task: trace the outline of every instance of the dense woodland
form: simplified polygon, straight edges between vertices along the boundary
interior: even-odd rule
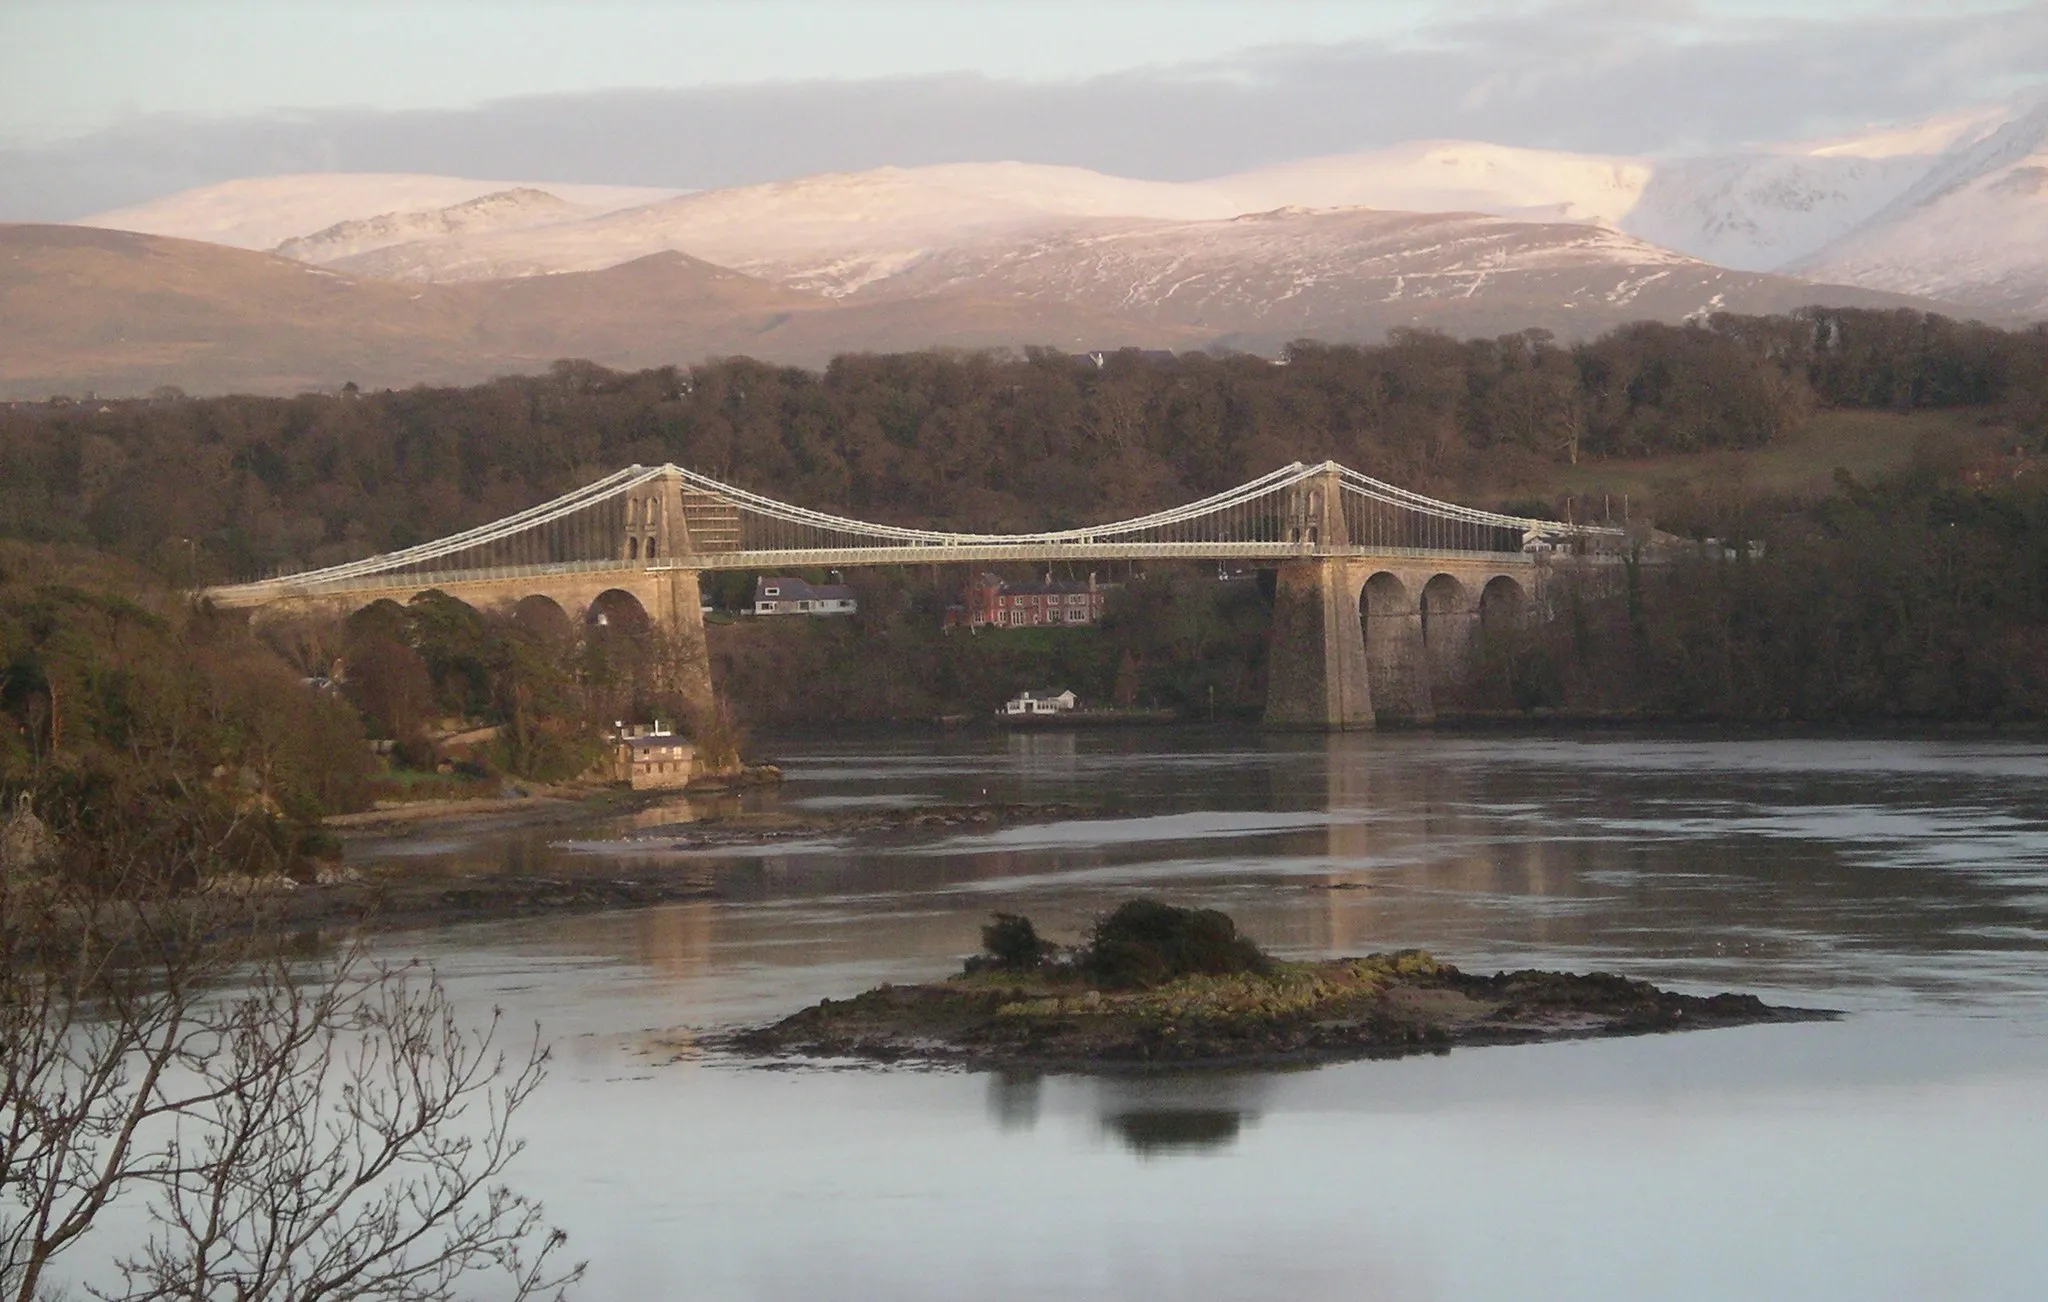
[[[628,463],[672,462],[810,506],[889,520],[1001,530],[1086,523],[1185,501],[1294,461],[1333,457],[1408,487],[1462,494],[1506,491],[1521,467],[1553,461],[1767,445],[1822,407],[1985,407],[2026,439],[2048,433],[2048,331],[2008,332],[1911,312],[1815,311],[1792,317],[1721,317],[1686,327],[1642,323],[1567,349],[1536,333],[1467,342],[1411,331],[1375,347],[1294,345],[1281,364],[1250,356],[1118,354],[1095,360],[1033,349],[1022,356],[942,353],[840,357],[822,374],[739,359],[624,374],[577,362],[472,388],[23,406],[0,410],[0,535],[95,545],[175,574],[210,580],[253,577],[279,566],[321,564],[422,541],[523,508]]]
[[[106,793],[75,806],[146,811],[168,791],[201,792],[210,819],[262,811],[245,854],[288,862],[317,812],[361,802],[375,781],[361,738],[390,738],[403,765],[446,768],[426,735],[453,720],[499,726],[497,740],[464,761],[473,771],[561,778],[589,762],[604,722],[676,710],[671,660],[658,635],[488,616],[443,598],[374,609],[342,625],[273,625],[258,632],[180,601],[183,588],[400,547],[502,515],[630,462],[673,461],[807,505],[887,519],[1010,530],[1114,518],[1210,492],[1287,462],[1333,456],[1411,487],[1535,510],[1522,487],[1558,463],[1770,446],[1825,409],[1966,409],[2007,447],[1995,465],[1931,445],[1902,474],[1799,497],[1685,488],[1649,505],[1666,528],[1757,544],[1638,569],[1609,593],[1563,594],[1542,620],[1487,638],[1438,699],[1447,711],[1564,708],[1676,718],[1834,720],[2039,718],[2048,704],[2048,487],[2027,472],[2048,436],[2048,331],[2008,332],[1921,314],[1815,310],[1792,316],[1633,326],[1571,348],[1534,333],[1473,342],[1406,332],[1377,347],[1295,345],[1280,363],[1244,356],[914,354],[840,357],[822,375],[740,359],[621,375],[581,361],[468,389],[17,405],[0,413],[0,789]],[[1086,696],[1227,717],[1255,717],[1263,699],[1268,582],[1159,567],[1143,577],[1125,572],[1102,629],[942,633],[940,617],[964,573],[859,572],[864,610],[854,619],[713,627],[717,679],[745,723],[905,720],[981,711],[1016,688],[1058,679]],[[334,690],[304,686],[341,667]]]

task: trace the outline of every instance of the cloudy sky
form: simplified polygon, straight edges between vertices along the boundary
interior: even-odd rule
[[[1259,0],[490,0],[0,0],[0,220],[63,219],[234,176],[321,170],[436,172],[498,179],[714,186],[885,164],[1004,159],[1077,164],[1130,175],[1184,180],[1294,158],[1440,136],[1606,152],[1669,153],[1826,133],[2037,90],[2048,78],[2048,3],[1964,0],[1457,0]]]

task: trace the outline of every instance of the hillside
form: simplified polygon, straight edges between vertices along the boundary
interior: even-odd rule
[[[848,295],[830,298],[666,251],[590,272],[451,284],[408,284],[308,267],[278,256],[192,241],[63,226],[0,226],[0,398],[140,394],[168,384],[196,393],[470,382],[577,356],[616,366],[658,366],[730,354],[818,366],[838,353],[1043,345],[1069,350],[1230,347],[1271,353],[1297,337],[1368,341],[1406,324],[1486,336],[1537,326],[1579,339],[1631,318],[1677,319],[1702,310],[1769,312],[1803,304],[1884,305],[1912,300],[1714,269],[1591,226],[1356,212],[1269,215],[1218,223],[1151,223],[1088,237],[1069,235],[952,253]]]
[[[1144,325],[1208,332],[1217,343],[1269,354],[1295,338],[1362,342],[1400,325],[1438,328],[1460,336],[1483,336],[1540,326],[1567,338],[1583,338],[1631,319],[1679,320],[1708,311],[1768,313],[1808,304],[1886,306],[1908,301],[1860,290],[1720,269],[1595,225],[1518,221],[1468,214],[1422,214],[1348,210],[1263,212],[1222,222],[1166,223],[965,248],[933,256],[903,273],[863,288],[851,301],[967,292],[1092,306]]]
[[[135,394],[172,384],[198,393],[239,389],[276,393],[337,384],[359,374],[393,385],[452,376],[478,376],[465,341],[473,319],[450,294],[396,285],[359,282],[278,258],[212,244],[66,226],[0,226],[0,395],[25,398],[67,393]]]
[[[1045,342],[1073,348],[1123,343],[1131,323],[1080,307],[948,295],[918,303],[839,304],[671,252],[594,272],[461,285],[409,285],[337,274],[271,255],[198,242],[66,226],[0,225],[0,399],[40,399],[55,394],[138,395],[168,384],[191,392],[289,393],[355,382],[365,387],[468,383],[500,374],[541,369],[561,357],[585,357],[620,366],[659,365],[741,353],[775,361],[818,364],[843,351]],[[1136,332],[1145,345],[1195,347],[1207,341],[1197,333],[1162,328]]]

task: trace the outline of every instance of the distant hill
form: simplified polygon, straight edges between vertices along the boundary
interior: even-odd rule
[[[312,235],[338,224],[439,211],[512,190],[541,190],[585,216],[672,197],[677,191],[655,187],[550,184],[544,187],[527,183],[417,174],[357,173],[310,173],[245,178],[174,193],[144,203],[84,218],[75,224],[203,241],[254,250],[272,250],[285,241]]]
[[[1038,345],[1070,350],[1226,347],[1273,354],[1294,338],[1369,342],[1400,326],[1488,336],[1536,326],[1578,340],[1635,318],[1673,322],[1716,311],[1769,314],[1808,304],[1920,307],[2007,325],[2048,315],[2048,99],[2020,97],[1880,129],[1694,157],[1640,159],[1441,140],[1291,162],[1197,182],[1160,182],[1016,161],[882,168],[701,192],[409,175],[290,175],[229,181],[59,226],[0,230],[0,393],[36,397],[55,391],[133,392],[168,383],[197,392],[472,380],[576,355],[623,367],[687,362],[727,353],[814,365],[844,351]]]
[[[565,355],[618,351],[609,341],[620,331],[644,336],[680,357],[735,351],[776,315],[809,303],[806,297],[674,254],[588,276],[505,286],[414,286],[347,277],[270,255],[197,242],[64,226],[0,225],[0,394],[18,399],[60,393],[136,394],[171,384],[195,393],[238,391],[273,393],[336,387],[349,380],[377,387],[472,381],[513,370],[532,370]]]
[[[2004,319],[2048,313],[2048,186],[2048,98],[2032,94],[1829,138],[1771,143],[1689,157],[1604,156],[1455,140],[1420,141],[1352,154],[1299,160],[1201,181],[1167,182],[1114,177],[1075,167],[990,161],[824,175],[704,192],[379,175],[286,176],[235,180],[84,219],[84,224],[273,250],[337,270],[388,279],[447,282],[598,270],[669,250],[827,296],[854,294],[963,248],[1085,235],[1152,222],[1201,223],[1287,209],[1480,214],[1530,223],[1596,225],[1715,266],[1916,295]]]
[[[303,265],[279,256],[205,243],[71,226],[0,225],[0,397],[139,394],[167,384],[197,393],[470,382],[578,356],[620,367],[684,363],[727,354],[814,366],[844,352],[1041,344],[1072,351],[1132,346],[1179,349],[1225,346],[1272,352],[1296,337],[1369,341],[1396,325],[1435,326],[1463,334],[1498,334],[1536,325],[1576,339],[1636,317],[1680,318],[1703,309],[1766,313],[1816,301],[1848,306],[1915,303],[1908,298],[1717,269],[1594,226],[1353,211],[1272,214],[1219,222],[1155,222],[962,247],[836,297],[773,282],[670,251],[591,271],[450,284],[398,282]]]

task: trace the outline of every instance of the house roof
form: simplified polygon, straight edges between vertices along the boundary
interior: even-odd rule
[[[1111,585],[1091,584],[1084,580],[1008,581],[984,574],[978,582],[984,587],[992,588],[997,592],[1007,595],[1068,595],[1100,591]]]
[[[770,599],[764,590],[771,585],[779,589],[774,600],[855,600],[855,592],[851,586],[840,584],[813,585],[799,578],[782,576],[761,576],[756,579],[755,601]]]

